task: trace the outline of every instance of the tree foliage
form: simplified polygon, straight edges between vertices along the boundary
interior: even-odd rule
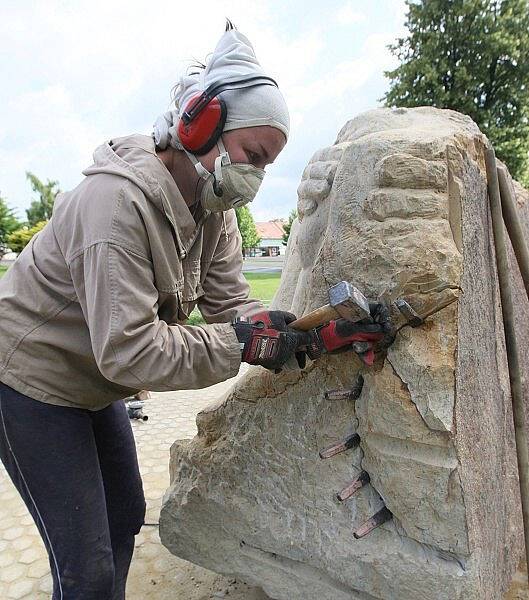
[[[48,221],[42,221],[37,223],[32,227],[25,226],[14,231],[7,236],[7,245],[13,252],[20,253],[33,237],[37,233],[43,229],[47,222]]]
[[[29,226],[32,227],[41,222],[51,219],[55,198],[60,191],[57,181],[52,181],[48,179],[45,184],[36,176],[30,172],[26,172],[26,176],[30,183],[33,191],[38,194],[38,198],[32,201],[29,209],[26,209],[27,218]]]
[[[525,183],[529,184],[529,0],[406,0],[408,11],[406,25],[409,31],[408,36],[397,40],[390,48],[400,61],[400,66],[385,74],[391,79],[390,88],[384,98],[388,106],[409,107],[427,105],[457,110],[470,116],[493,143],[499,158],[506,162],[512,174]]]
[[[294,209],[290,212],[289,217],[287,223],[285,223],[283,227],[284,231],[283,238],[283,245],[287,245],[290,234],[291,229],[293,222],[298,216],[298,214],[297,209]]]
[[[9,250],[9,246],[7,244],[7,237],[14,231],[20,228],[22,225],[15,215],[14,210],[8,206],[4,198],[0,197],[0,258]]]
[[[241,232],[243,255],[247,249],[256,247],[260,244],[261,239],[257,231],[253,217],[248,206],[245,206],[235,209],[239,231]]]

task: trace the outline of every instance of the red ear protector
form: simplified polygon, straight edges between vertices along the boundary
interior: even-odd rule
[[[183,147],[192,154],[203,155],[213,148],[223,131],[227,115],[226,104],[217,94],[228,89],[235,89],[265,84],[270,82],[277,87],[277,83],[273,79],[263,76],[257,76],[227,83],[218,83],[209,87],[203,92],[193,97],[188,103],[181,117],[178,127],[178,135]]]

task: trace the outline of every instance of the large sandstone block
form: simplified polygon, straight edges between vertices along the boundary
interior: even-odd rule
[[[190,443],[176,442],[171,453],[171,483],[162,508],[160,528],[163,543],[178,556],[261,587],[276,600],[498,600],[506,590],[521,553],[522,536],[510,400],[483,157],[486,141],[471,119],[451,111],[421,108],[370,111],[346,123],[332,147],[319,150],[306,168],[299,189],[299,221],[292,230],[284,272],[274,306],[300,315],[326,303],[328,286],[346,278],[370,297],[400,292],[411,301],[442,298],[447,292],[459,292],[459,300],[435,315],[422,328],[402,330],[392,347],[372,368],[367,368],[351,353],[324,357],[302,371],[275,374],[253,367],[228,395],[198,417],[198,435]],[[512,263],[524,361],[528,348],[527,305],[516,268]],[[360,447],[321,461],[318,450],[354,431],[361,436]],[[385,504],[394,518],[360,540],[352,532]],[[325,390],[352,387],[362,374],[364,387],[358,400],[325,400]],[[335,495],[364,470],[371,481],[349,499],[341,503]],[[517,186],[519,207],[529,234],[529,201]]]

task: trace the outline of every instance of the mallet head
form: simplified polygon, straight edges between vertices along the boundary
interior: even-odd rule
[[[332,286],[329,290],[329,303],[341,317],[353,322],[371,318],[368,300],[358,289],[346,281],[342,281]]]

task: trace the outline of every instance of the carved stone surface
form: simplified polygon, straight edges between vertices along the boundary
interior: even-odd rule
[[[327,302],[327,289],[339,280],[349,280],[371,298],[402,295],[413,305],[423,299],[441,300],[447,292],[460,291],[459,300],[431,317],[421,328],[403,328],[390,350],[372,368],[365,368],[353,353],[325,356],[302,371],[286,371],[278,375],[253,367],[226,398],[197,417],[199,434],[190,443],[176,442],[172,449],[171,484],[164,501],[160,524],[162,541],[175,555],[261,587],[276,600],[478,600],[497,600],[504,593],[521,555],[521,520],[508,381],[483,162],[485,139],[470,119],[452,111],[420,108],[370,111],[346,123],[333,146],[318,151],[305,169],[298,192],[299,221],[292,227],[286,264],[273,307],[301,315]],[[514,262],[513,271],[524,363],[529,348],[528,307]],[[321,461],[318,450],[356,431],[361,437],[360,447]],[[394,517],[362,539],[354,539],[353,532],[386,504]],[[352,387],[360,372],[366,380],[358,400],[324,400],[325,390]],[[343,503],[335,496],[365,469],[371,481]],[[520,212],[529,235],[529,199],[516,187]]]

